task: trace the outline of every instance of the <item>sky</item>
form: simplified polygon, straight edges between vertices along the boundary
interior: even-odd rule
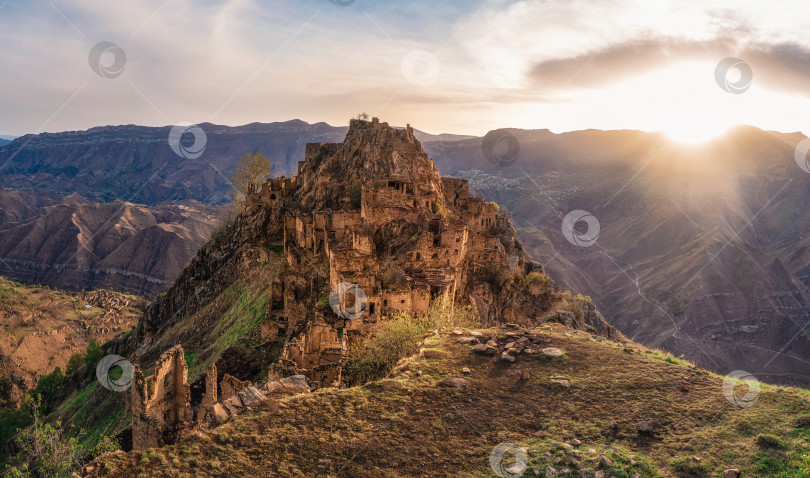
[[[423,0],[407,1],[363,0],[170,0],[117,2],[0,0],[0,135],[78,130],[103,125],[134,124],[155,126],[208,122],[231,125],[298,119],[342,125],[362,111],[395,125],[409,124],[426,132],[484,135],[488,130],[504,127],[547,129],[557,132],[592,128],[658,130],[685,141],[701,141],[737,124],[749,124],[770,130],[810,132],[810,37],[805,33],[810,6],[806,1],[692,0],[685,2],[653,0]]]

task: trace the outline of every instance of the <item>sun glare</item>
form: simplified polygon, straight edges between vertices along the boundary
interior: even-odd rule
[[[679,142],[692,143],[706,142],[721,135],[734,126],[746,122],[745,114],[758,94],[752,90],[743,95],[730,94],[722,89],[715,81],[713,64],[705,62],[674,63],[671,67],[626,79],[613,85],[594,89],[571,98],[587,110],[579,113],[578,121],[586,114],[592,127],[604,129],[636,129],[653,132],[658,131]]]

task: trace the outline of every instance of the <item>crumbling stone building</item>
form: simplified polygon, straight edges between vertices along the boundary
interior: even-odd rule
[[[303,373],[313,386],[334,386],[340,383],[341,360],[347,348],[373,330],[379,318],[401,311],[416,315],[427,313],[433,303],[463,303],[486,309],[483,317],[509,316],[510,304],[503,305],[500,291],[511,273],[524,274],[531,270],[508,218],[498,212],[498,207],[470,194],[467,180],[441,177],[415,137],[412,128],[394,129],[374,118],[371,122],[353,119],[344,143],[309,143],[295,178],[272,178],[247,196],[247,209],[270,208],[277,219],[267,236],[276,237],[289,268],[270,284],[268,308],[262,327],[262,340],[285,342],[281,360],[272,372],[280,376]],[[362,290],[361,311],[347,316],[325,305],[324,287],[334,290],[341,284],[351,284]],[[341,305],[350,309],[358,299],[355,293],[340,297]],[[511,307],[526,303],[517,300]]]

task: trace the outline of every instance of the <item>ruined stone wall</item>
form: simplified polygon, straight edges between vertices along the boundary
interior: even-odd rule
[[[175,430],[183,424],[191,421],[190,388],[187,379],[188,369],[184,356],[183,348],[179,344],[161,355],[155,365],[153,375],[144,378],[139,366],[135,365],[135,380],[132,387],[133,445],[136,449],[154,446],[154,443],[162,443],[164,434]]]

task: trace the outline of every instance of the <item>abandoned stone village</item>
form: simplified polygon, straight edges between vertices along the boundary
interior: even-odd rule
[[[374,330],[376,322],[393,313],[425,314],[435,303],[471,305],[486,324],[500,322],[533,323],[555,293],[547,284],[535,283],[527,287],[517,279],[542,268],[526,260],[509,218],[494,204],[469,194],[467,180],[441,177],[415,137],[412,128],[396,129],[375,119],[371,121],[353,120],[343,144],[306,144],[306,158],[298,164],[298,176],[273,178],[247,192],[245,215],[263,211],[269,219],[264,224],[270,247],[283,248],[284,269],[269,285],[269,300],[261,325],[261,341],[283,343],[280,360],[270,369],[268,383],[260,387],[230,375],[218,377],[215,363],[206,370],[200,395],[193,400],[182,346],[178,345],[162,354],[147,377],[136,364],[131,394],[133,449],[144,449],[170,442],[185,429],[222,424],[229,416],[270,396],[341,385],[342,358],[349,347]],[[331,305],[325,303],[323,291],[332,289]]]

